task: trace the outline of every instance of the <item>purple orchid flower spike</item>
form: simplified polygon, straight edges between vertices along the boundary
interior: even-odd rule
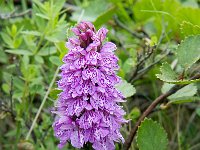
[[[108,30],[105,28],[100,28],[97,32],[91,22],[82,22],[72,29],[76,37],[70,38],[66,44],[67,48],[69,49],[69,53],[63,57],[64,64],[61,67],[61,78],[58,82],[58,86],[62,91],[60,94],[56,104],[56,109],[53,113],[57,114],[55,121],[53,125],[55,135],[60,141],[59,148],[62,148],[69,140],[73,146],[77,148],[82,148],[85,144],[89,142],[95,150],[114,150],[115,148],[114,142],[125,142],[120,132],[121,124],[128,122],[122,117],[126,114],[118,103],[123,101],[123,95],[115,88],[115,84],[119,83],[120,79],[115,72],[119,68],[117,63],[118,59],[114,54],[114,52],[117,48],[115,44],[111,42],[104,42]]]

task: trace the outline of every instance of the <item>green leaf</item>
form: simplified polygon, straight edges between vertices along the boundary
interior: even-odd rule
[[[174,99],[184,97],[194,96],[197,92],[197,86],[194,85],[194,84],[190,84],[186,86],[177,91],[176,93],[168,97],[170,99]]]
[[[0,62],[3,63],[7,63],[8,62],[8,58],[4,51],[0,48],[0,59],[1,57]]]
[[[17,27],[14,23],[11,28],[11,33],[12,37],[15,37],[17,34]]]
[[[200,118],[200,108],[197,108],[196,111],[197,114]]]
[[[21,91],[25,90],[24,89],[24,83],[21,79],[17,77],[13,77],[13,84],[15,88]]]
[[[64,34],[65,36],[64,32],[58,31],[60,32],[55,32],[45,37],[45,39],[51,42],[59,42],[63,40],[64,38]]]
[[[30,88],[30,93],[33,94],[37,94],[35,93],[40,94],[42,94],[40,95],[44,94],[44,87],[45,86],[41,85],[41,81],[40,84],[31,84],[29,88]]]
[[[188,80],[184,79],[182,80],[178,80],[178,74],[172,70],[171,66],[167,63],[165,61],[165,64],[164,62],[160,68],[161,74],[156,74],[157,78],[158,78],[163,81],[168,83],[179,84],[187,84],[200,81],[200,79],[192,80]]]
[[[56,47],[53,46],[49,47],[43,48],[36,54],[42,56],[46,56],[51,55],[56,53]]]
[[[179,90],[174,94],[173,94],[167,98],[171,99],[170,100],[170,103],[180,103],[178,104],[183,103],[191,102],[197,100],[197,98],[196,97],[192,97],[197,93],[197,86],[194,85],[194,84],[190,84],[186,86]]]
[[[166,150],[167,148],[168,143],[167,134],[163,127],[159,124],[151,119],[147,119],[147,117],[141,124],[138,129],[137,134],[137,143],[140,150]]]
[[[112,7],[110,8],[102,14],[96,18],[95,22],[94,20],[94,24],[97,28],[98,27],[107,22],[113,15],[116,11],[116,7]]]
[[[169,103],[178,104],[191,102],[195,101],[199,99],[198,97],[194,97],[194,96],[197,92],[197,86],[194,84],[191,84],[187,85],[179,90],[175,93],[168,97],[168,99],[170,99]],[[162,90],[162,93],[165,93],[169,91],[174,85],[175,84],[164,83],[161,90]]]
[[[43,58],[41,56],[37,55],[35,56],[35,60],[39,63],[43,64],[44,62]]]
[[[53,56],[49,57],[49,59],[51,62],[52,63],[58,66],[61,66],[63,64],[59,58],[58,56]]]
[[[9,94],[10,90],[10,85],[6,83],[3,83],[2,86],[3,91],[8,94]]]
[[[57,13],[55,14],[59,13],[59,12],[62,8],[63,7],[65,2],[67,1],[65,0],[58,0],[60,1],[55,1],[54,3],[54,7],[53,9],[54,13]]]
[[[178,47],[177,49],[177,53],[178,63],[186,70],[187,70],[196,62],[200,59],[200,35],[195,35],[197,36],[190,36],[188,37],[183,41],[181,43]]]
[[[169,103],[175,104],[179,104],[188,103],[200,100],[200,97],[192,96],[182,96],[184,97],[179,97],[172,99],[167,103],[171,104]]]
[[[27,50],[17,49],[13,50],[4,50],[8,53],[20,55],[29,55],[29,56],[33,55],[33,53]]]
[[[177,74],[172,70],[171,66],[167,63],[163,63],[161,67],[160,68],[161,74],[156,74],[157,77],[161,80],[167,82],[176,82],[177,80]]]
[[[184,36],[195,35],[200,34],[200,26],[192,24],[192,23],[185,21],[184,20],[181,24],[181,28],[180,28],[182,33]]]
[[[156,17],[155,12],[154,14],[152,13],[146,12],[142,10],[154,11],[157,10],[162,10],[162,1],[160,0],[150,0],[152,1],[146,0],[141,0],[137,2],[133,8],[134,14],[136,14],[135,19],[136,17],[136,20],[140,21],[144,21],[152,17]]]
[[[121,81],[121,82],[116,85],[116,88],[122,93],[125,98],[133,96],[136,92],[136,89],[132,86],[134,85],[132,85],[126,81],[124,80]]]
[[[28,30],[30,31],[21,31],[22,34],[30,35],[37,36],[41,36],[41,33],[37,31],[32,31]]]
[[[131,111],[128,116],[129,116],[128,119],[131,119],[133,121],[139,117],[141,113],[139,108],[138,107],[134,107]]]
[[[36,13],[36,16],[38,16],[44,19],[45,19],[49,20],[50,18],[49,17],[45,15],[40,13]]]
[[[24,64],[22,64],[21,67],[21,71],[26,81],[30,81],[34,80],[38,73],[38,66],[36,65],[29,64],[26,68]]]
[[[62,52],[67,53],[67,48],[65,46],[65,42],[63,41],[59,42],[55,43],[57,42],[54,43],[59,52],[62,53]]]
[[[9,35],[5,33],[1,32],[1,36],[3,40],[10,48],[14,48],[13,43],[13,41]]]
[[[158,41],[157,37],[156,36],[152,36],[151,38],[150,45],[151,47],[156,45]]]
[[[183,20],[191,23],[192,23],[192,24],[200,26],[200,19],[196,19],[199,18],[200,10],[200,9],[196,9],[191,7],[181,7],[181,9],[179,9],[177,16],[179,17],[177,17],[180,21],[181,19],[181,23]]]
[[[106,12],[109,8],[109,6],[106,0],[95,0],[91,1],[85,6],[80,9],[76,10],[72,15],[71,19],[74,21],[84,20],[94,22],[97,18],[103,14],[105,14],[102,12]]]
[[[59,89],[52,89],[49,95],[52,99],[56,100],[58,98],[58,94],[59,94],[63,91]]]
[[[136,64],[134,60],[135,59],[131,57],[127,59],[124,61],[123,67],[122,65],[122,69],[126,74],[130,73],[130,72],[132,69]]]

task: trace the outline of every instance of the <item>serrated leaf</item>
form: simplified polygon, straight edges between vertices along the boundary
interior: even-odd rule
[[[8,53],[20,55],[30,55],[28,56],[33,55],[33,53],[27,50],[17,49],[13,49],[15,50],[4,50]]]
[[[196,19],[199,18],[200,10],[200,9],[196,9],[191,7],[183,7],[178,11],[178,16],[176,17],[180,20],[184,20],[191,23],[196,25],[200,25],[200,19]]]
[[[160,68],[161,74],[157,74],[156,76],[160,79],[167,82],[167,81],[170,82],[171,81],[172,82],[177,80],[177,76],[176,72],[173,71],[171,67],[168,63],[163,63],[161,67]]]
[[[130,97],[136,93],[136,89],[132,86],[134,85],[132,85],[126,81],[124,80],[123,80],[118,84],[117,83],[116,88],[122,93],[125,98]]]
[[[200,79],[193,80],[189,80],[185,79],[181,80],[178,79],[178,74],[174,71],[172,70],[171,66],[167,63],[163,63],[161,67],[160,68],[161,74],[156,74],[157,78],[158,78],[163,81],[168,83],[179,84],[189,84],[191,83],[200,81]]]
[[[192,65],[200,59],[200,35],[195,35],[197,36],[190,36],[188,37],[183,41],[181,43],[178,47],[177,50],[177,54],[178,62],[185,70],[189,69]]]
[[[159,124],[151,119],[147,119],[147,117],[141,124],[139,128],[138,127],[137,138],[137,143],[140,150],[166,150],[167,148],[168,143],[167,134],[163,127]]]
[[[184,20],[181,24],[181,28],[180,28],[182,33],[184,36],[195,35],[200,34],[200,26],[192,24],[192,23],[185,21]]]

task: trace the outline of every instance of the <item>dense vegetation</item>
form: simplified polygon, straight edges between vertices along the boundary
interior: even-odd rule
[[[124,146],[122,143],[116,144],[116,150],[124,149],[159,150],[169,149],[172,150],[200,150],[200,144],[200,67],[200,8],[200,1],[196,0],[77,0],[48,0],[44,1],[38,0],[0,0],[0,136],[0,149],[51,150],[57,149],[58,140],[54,136],[52,124],[55,117],[51,112],[53,106],[60,91],[57,87],[56,82],[59,78],[59,68],[62,64],[62,58],[69,51],[65,46],[68,37],[72,35],[70,29],[78,22],[83,20],[93,22],[97,29],[103,26],[109,28],[108,40],[116,44],[118,48],[115,52],[119,59],[120,70],[116,73],[124,80],[117,87],[124,95],[127,101],[122,104],[124,109],[127,113],[125,117],[132,120],[121,128],[121,132],[126,140]],[[69,142],[64,149],[68,150],[73,148]]]

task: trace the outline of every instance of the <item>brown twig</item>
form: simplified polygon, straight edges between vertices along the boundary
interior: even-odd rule
[[[128,81],[129,82],[131,82],[134,78],[134,76],[135,78],[140,70],[139,69],[142,64],[148,59],[149,59],[152,54],[153,54],[155,47],[155,46],[152,47],[148,47],[149,50],[148,51],[146,55],[140,60],[139,61],[136,65],[135,69]]]
[[[124,144],[123,148],[124,150],[128,150],[129,149],[134,138],[136,134],[136,132],[139,126],[144,119],[144,118],[148,116],[158,104],[162,102],[169,96],[173,94],[179,90],[180,89],[186,86],[187,85],[176,85],[174,86],[167,92],[161,95],[152,102],[150,106],[146,109],[140,117],[139,119],[136,123],[134,127],[131,131],[129,135]],[[191,78],[191,80],[198,79],[200,78],[200,73],[196,75]]]
[[[145,68],[138,71],[137,70],[137,74],[131,78],[132,79],[128,81],[132,83],[139,79],[150,70],[153,66],[157,64],[165,58],[170,52],[171,51],[167,51],[166,54],[165,54],[159,59],[151,64]]]

